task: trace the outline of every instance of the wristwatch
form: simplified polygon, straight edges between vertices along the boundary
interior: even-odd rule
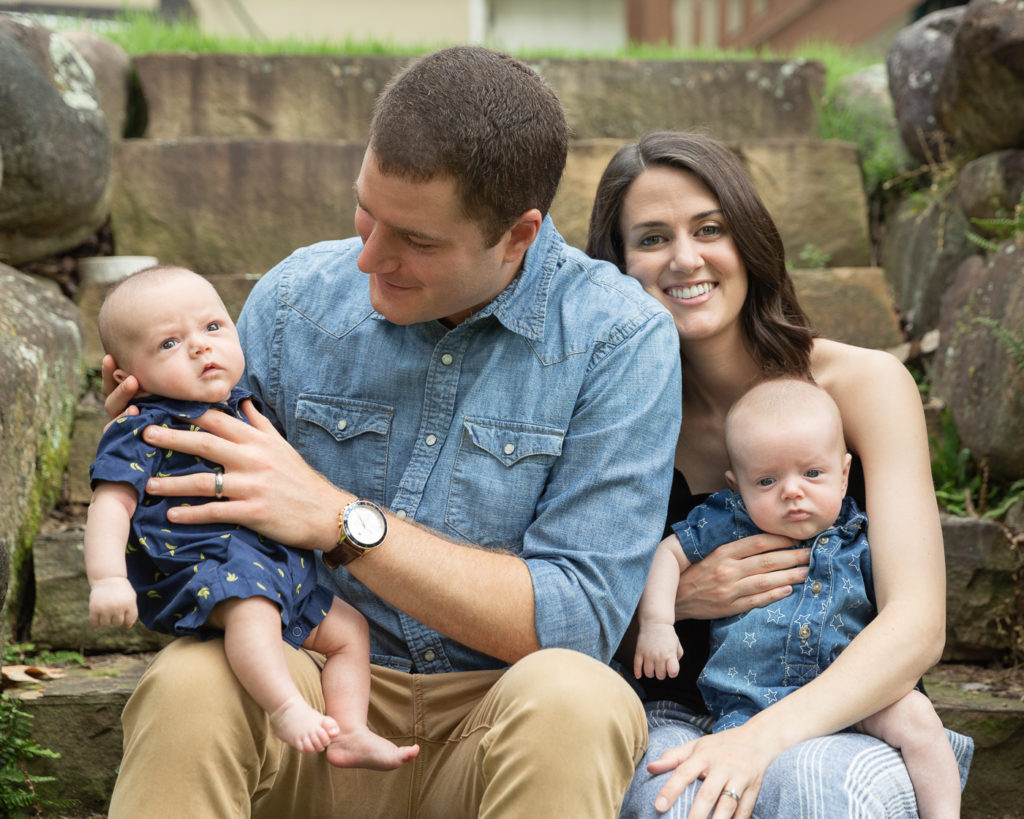
[[[387,532],[387,522],[384,512],[376,503],[361,498],[349,504],[338,514],[338,545],[322,556],[323,563],[329,569],[333,570],[345,565],[362,556],[381,544]]]

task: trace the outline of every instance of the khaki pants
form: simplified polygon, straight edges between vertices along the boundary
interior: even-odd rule
[[[301,754],[272,736],[265,714],[238,684],[226,661],[221,640],[202,642],[183,637],[159,652],[123,711],[125,753],[109,811],[111,819],[237,817],[284,819],[291,817],[406,817],[450,819],[465,817],[576,817],[613,819],[648,740],[642,706],[625,682],[608,667],[580,653],[556,648],[535,652],[507,669],[415,676],[373,665],[369,727],[397,744],[420,743],[421,751],[414,761],[392,772],[332,768],[323,754]],[[284,646],[292,674],[307,701],[323,709],[319,668],[312,655]]]

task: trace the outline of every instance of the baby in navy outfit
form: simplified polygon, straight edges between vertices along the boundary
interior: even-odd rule
[[[240,404],[251,394],[235,386],[244,370],[244,357],[235,328],[216,290],[206,279],[184,268],[160,265],[129,276],[108,295],[99,314],[99,329],[105,350],[115,358],[118,383],[132,374],[140,384],[135,403],[139,414],[121,415],[106,429],[90,472],[94,492],[85,532],[85,559],[90,588],[90,621],[95,625],[132,625],[138,618],[150,629],[204,639],[223,636],[226,656],[239,681],[269,716],[271,728],[280,739],[305,753],[325,750],[332,765],[390,770],[403,764],[418,754],[417,745],[399,747],[370,731],[366,723],[369,693],[368,630],[362,614],[318,584],[313,552],[290,549],[235,524],[173,525],[165,514],[171,505],[208,502],[209,498],[165,498],[146,494],[147,479],[157,475],[209,473],[219,498],[224,484],[222,467],[187,454],[154,449],[143,441],[142,429],[153,424],[189,429],[197,418],[212,407],[248,421]],[[306,703],[289,675],[281,640],[326,655],[322,676],[326,715]]]

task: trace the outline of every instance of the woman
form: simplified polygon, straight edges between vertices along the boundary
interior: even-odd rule
[[[806,550],[775,551],[793,543],[776,535],[748,538],[719,549],[683,573],[676,608],[684,662],[678,679],[645,683],[651,742],[627,795],[622,816],[647,816],[672,810],[672,816],[729,817],[766,816],[916,815],[913,792],[897,752],[868,736],[839,732],[906,694],[941,655],[945,629],[943,540],[931,478],[926,430],[919,393],[906,368],[893,356],[816,337],[796,300],[779,233],[738,160],[724,145],[700,134],[660,132],[618,151],[600,181],[591,220],[587,254],[613,262],[667,308],[677,324],[683,368],[683,423],[676,449],[676,478],[667,522],[679,520],[709,493],[726,487],[723,418],[732,403],[762,374],[809,374],[839,405],[847,444],[863,470],[861,495],[870,521],[877,617],[822,675],[733,730],[706,736],[695,679],[708,650],[705,619],[739,613],[783,597],[805,576]],[[951,735],[964,780],[974,746],[968,738]]]

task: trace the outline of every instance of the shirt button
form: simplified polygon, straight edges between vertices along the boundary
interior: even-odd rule
[[[436,659],[436,655],[434,651],[429,649],[422,655],[424,662],[432,662]]]
[[[340,419],[337,423],[337,429],[340,431],[344,431],[347,427],[347,419]]]
[[[425,439],[425,443],[429,446],[433,446],[436,444],[437,438],[434,434],[428,434]]]
[[[811,629],[807,624],[802,625],[798,631],[798,635],[803,641],[809,638],[811,634]]]
[[[444,353],[441,358],[441,362],[446,366],[451,365],[454,360],[452,354]]]
[[[816,595],[820,593],[823,587],[821,581],[816,581],[812,583],[811,588],[812,592]]]
[[[512,455],[515,451],[515,445],[511,443],[506,443],[503,450],[506,455]]]
[[[404,520],[407,518],[407,514],[405,510],[399,509],[395,514],[400,520]]]
[[[824,546],[829,544],[829,537],[825,536],[827,537],[822,537],[819,541],[820,545]]]

